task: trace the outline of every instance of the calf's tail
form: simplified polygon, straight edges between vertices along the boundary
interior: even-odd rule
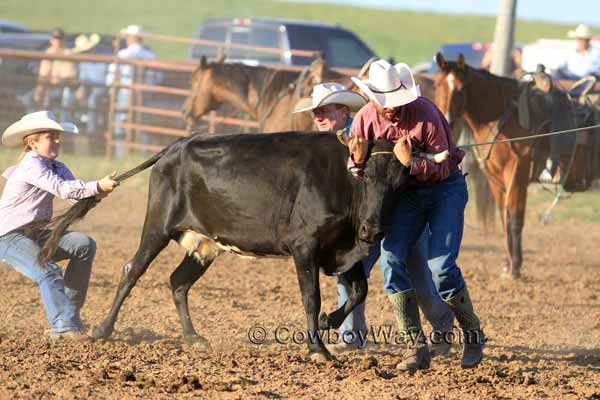
[[[94,196],[79,201],[63,213],[56,216],[49,221],[41,221],[30,224],[25,228],[36,230],[44,228],[50,229],[51,233],[49,237],[41,249],[38,255],[37,260],[40,265],[45,266],[50,258],[53,256],[58,246],[58,242],[72,223],[85,217],[87,213],[101,201]],[[188,138],[180,138],[147,160],[135,167],[115,177],[114,180],[121,182],[135,175],[152,166],[177,144]]]

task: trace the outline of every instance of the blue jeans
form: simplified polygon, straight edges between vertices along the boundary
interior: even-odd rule
[[[87,116],[87,125],[86,130],[88,135],[94,136],[98,136],[102,133],[98,132],[99,128],[99,112],[98,110],[100,106],[101,100],[108,95],[106,87],[93,86],[90,90],[87,100],[87,105],[88,109]]]
[[[419,238],[423,229],[428,225],[430,230],[428,256],[428,266],[431,272],[433,281],[440,296],[446,301],[452,298],[466,286],[461,272],[456,263],[462,239],[464,223],[464,211],[468,198],[468,193],[465,178],[460,170],[450,175],[446,180],[427,187],[420,187],[401,194],[392,216],[391,230],[387,231],[381,245],[381,264],[390,269],[401,278],[406,277],[406,261],[412,248]],[[404,291],[413,287],[409,279],[398,279],[398,291]]]
[[[123,124],[121,123],[134,122],[132,121],[128,121],[128,110],[131,105],[130,104],[132,92],[130,89],[122,89],[124,88],[118,90],[117,99],[117,106],[126,108],[115,113],[115,122]],[[117,141],[122,141],[126,140],[126,128],[121,126],[115,126],[113,130],[113,139]],[[125,154],[125,146],[122,144],[118,144],[113,147],[113,156],[118,159],[124,158]],[[139,144],[146,145],[150,143],[150,136],[148,132],[142,131],[138,139]]]
[[[40,247],[48,236],[46,232],[32,239],[19,232],[12,232],[0,237],[0,260],[17,271],[35,282],[39,286],[43,303],[52,332],[62,332],[81,329],[80,310],[84,303],[86,297],[96,245],[94,241],[86,235],[76,232],[68,232],[60,238],[57,251],[53,260],[48,263],[47,267],[41,267],[36,260]],[[69,262],[64,274],[55,261],[60,261],[68,258]]]
[[[446,331],[452,328],[454,317],[447,304],[443,302],[438,294],[432,279],[432,275],[427,265],[429,229],[425,228],[406,261],[406,268],[393,269],[389,263],[384,263],[380,261],[379,265],[383,276],[383,285],[386,293],[391,294],[404,290],[405,282],[410,282],[415,289],[418,303],[426,318],[434,331]],[[340,327],[339,332],[344,341],[349,343],[360,337],[359,332],[363,333],[362,338],[367,330],[365,315],[365,301],[351,312]],[[368,257],[363,260],[364,271],[368,278],[371,271],[380,255],[381,249],[380,244],[375,244],[372,248]],[[350,285],[341,274],[338,279],[338,304],[340,308],[349,298]]]
[[[125,107],[126,109],[116,111],[114,115],[114,122],[117,124],[122,124],[128,122],[128,112],[127,110],[130,106],[131,90],[122,88],[117,91],[116,105],[119,107]],[[113,129],[113,140],[118,141],[124,141],[126,138],[126,128],[122,126],[117,126],[115,125]],[[115,144],[113,148],[113,156],[118,159],[122,159],[125,154],[125,146],[122,144]]]

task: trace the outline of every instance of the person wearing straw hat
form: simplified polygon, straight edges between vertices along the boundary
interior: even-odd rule
[[[70,61],[54,59],[43,59],[40,63],[38,73],[38,83],[34,90],[24,95],[22,100],[29,113],[40,108],[49,109],[52,103],[60,103],[61,107],[61,121],[66,121],[70,120],[70,115],[69,111],[72,107],[74,98],[71,94],[71,86],[75,84],[77,73],[77,68],[76,64]],[[45,53],[51,56],[58,55],[70,55],[70,50],[65,47],[65,31],[61,28],[55,28],[50,33],[49,44],[51,45],[46,49]]]
[[[358,111],[367,102],[363,96],[347,89],[344,85],[337,83],[324,83],[314,86],[311,96],[299,100],[294,109],[293,113],[307,112],[311,111],[315,125],[319,131],[326,131],[335,132],[342,129],[347,136],[352,120],[351,113]]]
[[[125,37],[126,48],[119,50],[118,57],[122,59],[154,59],[155,55],[153,51],[143,44],[143,36],[147,34],[140,25],[130,25],[120,30],[119,35]],[[116,63],[109,64],[106,80],[106,85],[111,86],[115,80],[115,76],[118,71],[118,77],[120,84],[129,85],[133,83],[133,69],[132,65],[124,63],[120,64],[118,70]],[[130,107],[131,89],[125,88],[120,88],[117,93],[116,102],[118,106],[124,109],[119,112],[115,113],[115,124],[121,124],[127,122],[128,113],[126,109]],[[146,85],[154,85],[160,80],[159,73],[150,69],[145,69],[143,81]],[[113,136],[115,140],[120,141],[125,139],[125,127],[116,125],[113,130]],[[124,147],[118,144],[114,148],[114,155],[118,158],[122,158],[124,154]],[[148,133],[142,133],[140,140],[144,144],[148,142]]]
[[[559,67],[557,71],[557,77],[568,79],[578,80],[590,75],[600,74],[600,47],[592,46],[590,42],[592,35],[591,29],[586,25],[580,24],[575,29],[568,32],[567,35],[570,38],[575,39],[575,49],[569,53],[569,54]]]
[[[101,99],[108,97],[106,82],[107,64],[100,62],[82,61],[79,65],[79,79],[80,85],[76,92],[76,98],[81,103],[85,102],[87,107],[86,119],[86,133],[94,135],[99,135],[99,114],[98,110]],[[76,37],[74,46],[71,50],[73,54],[91,54],[101,41],[101,36],[95,32],[89,35],[81,34]]]
[[[347,89],[344,85],[337,83],[325,83],[314,86],[311,97],[301,99],[295,106],[294,113],[311,111],[315,125],[319,131],[340,132],[347,137],[353,121],[351,114],[363,107],[367,102],[363,96]],[[437,293],[426,263],[427,245],[428,234],[424,233],[412,251],[408,259],[410,280],[414,283],[419,303],[434,332],[446,332],[452,330],[453,316],[447,305],[441,301]],[[365,302],[354,309],[339,328],[340,340],[331,348],[335,352],[342,352],[356,350],[363,348],[367,345],[367,327],[365,315]],[[339,275],[337,284],[338,304],[341,308],[349,299],[350,285],[343,275]],[[362,261],[367,278],[379,257],[379,245],[374,245],[368,257]],[[390,270],[381,269],[384,280],[384,289],[388,292],[392,292],[400,284],[396,281],[397,275]],[[435,353],[439,355],[449,352],[450,343],[440,340],[435,347]]]
[[[455,261],[460,249],[464,224],[464,211],[468,197],[465,177],[458,167],[465,154],[452,142],[450,129],[444,116],[432,101],[419,95],[419,91],[409,67],[403,63],[392,65],[382,59],[371,64],[367,80],[352,79],[371,101],[356,114],[351,127],[349,145],[350,153],[349,168],[357,177],[361,177],[368,152],[368,143],[378,139],[384,139],[396,142],[392,155],[408,170],[416,187],[401,194],[382,243],[380,263],[383,269],[389,268],[401,277],[401,284],[395,293],[387,293],[395,313],[400,332],[406,339],[407,348],[398,367],[404,369],[425,369],[429,367],[430,352],[421,326],[415,291],[406,271],[409,252],[422,234],[423,230],[429,227],[428,266],[438,293],[453,312],[464,334],[461,364],[462,368],[473,368],[481,362],[484,336],[461,272]],[[418,152],[437,153],[448,151],[449,157],[439,163],[413,153],[413,149]]]
[[[78,232],[68,232],[60,238],[56,257],[43,266],[37,260],[40,248],[48,237],[49,231],[33,228],[33,223],[50,220],[53,212],[53,200],[55,196],[73,202],[91,196],[104,196],[113,191],[118,184],[113,178],[114,173],[96,181],[85,182],[76,179],[66,165],[57,160],[60,148],[60,138],[63,133],[78,134],[78,128],[72,123],[59,123],[52,112],[40,111],[25,115],[6,129],[2,136],[2,145],[10,147],[22,147],[16,165],[8,168],[2,175],[7,181],[0,199],[0,261],[35,282],[39,286],[42,300],[50,326],[52,339],[90,340],[82,331],[80,311],[85,301],[96,245],[90,237]],[[69,259],[64,275],[55,261]]]

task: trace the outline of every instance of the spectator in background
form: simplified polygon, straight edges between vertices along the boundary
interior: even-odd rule
[[[513,47],[511,54],[511,59],[510,66],[511,76],[516,79],[519,79],[523,74],[521,67],[522,56],[520,50]],[[489,71],[491,68],[493,57],[494,47],[490,46],[485,53],[480,64],[480,67]]]
[[[573,30],[568,32],[567,37],[575,39],[576,43],[575,51],[572,51],[562,63],[556,73],[557,78],[577,80],[581,79],[589,75],[600,74],[600,48],[591,46],[590,41],[592,34],[590,28],[586,25],[580,24]]]
[[[75,63],[63,60],[43,59],[40,64],[38,75],[38,83],[35,89],[24,96],[23,102],[29,112],[39,109],[52,109],[51,105],[58,102],[61,106],[60,121],[62,122],[71,120],[71,111],[75,100],[73,87],[76,83],[77,73],[77,67]],[[50,46],[45,52],[50,55],[67,55],[72,53],[64,47],[64,40],[65,34],[63,29],[59,28],[55,28],[52,32],[49,40]]]
[[[145,33],[142,27],[138,25],[130,25],[120,30],[120,35],[125,36],[125,39],[127,47],[118,52],[118,57],[124,59],[155,59],[155,53],[143,44],[143,39],[142,37]],[[114,63],[108,66],[108,73],[106,79],[107,86],[112,85],[116,74],[121,84],[129,85],[133,83],[134,71],[134,67],[129,64],[119,64],[118,69],[116,64]],[[115,113],[115,124],[121,124],[127,121],[127,109],[130,105],[131,89],[127,88],[120,88],[117,93],[116,102],[117,106],[123,109]],[[154,71],[146,70],[143,82],[148,85],[152,85],[156,84],[158,80]],[[121,141],[125,139],[125,128],[121,126],[115,126],[113,130],[113,140]],[[124,154],[124,146],[118,145],[114,147],[114,155],[118,158],[122,158]],[[148,133],[142,133],[140,140],[142,144],[148,144]]]
[[[108,93],[105,83],[106,79],[107,67],[107,63],[82,61],[79,65],[79,81],[80,85],[76,92],[76,97],[79,102],[86,105],[87,112],[82,120],[86,120],[86,131],[88,135],[99,135],[99,107],[101,99],[107,97]],[[87,54],[92,53],[101,40],[100,34],[94,33],[88,36],[82,34],[76,37],[75,41],[75,45],[72,50],[72,54]]]

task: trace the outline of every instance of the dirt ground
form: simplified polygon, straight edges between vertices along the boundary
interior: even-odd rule
[[[469,214],[459,262],[489,340],[485,350],[485,361],[476,370],[460,370],[460,347],[456,345],[449,357],[434,360],[431,369],[411,375],[394,370],[401,347],[394,344],[373,344],[364,351],[341,356],[325,365],[308,362],[306,345],[287,341],[293,332],[305,330],[305,319],[293,264],[287,259],[244,260],[231,256],[220,257],[190,292],[190,310],[196,328],[212,344],[209,352],[182,343],[179,322],[168,285],[168,277],[184,253],[176,244],[169,245],[141,279],[123,307],[111,339],[84,345],[49,342],[46,331],[48,327],[36,286],[8,268],[0,265],[0,312],[4,321],[0,326],[0,398],[220,398],[349,398],[438,399],[455,398],[600,399],[600,226],[579,221],[555,223],[545,227],[537,224],[535,212],[529,211],[524,237],[524,278],[517,282],[498,279],[504,252],[499,228],[486,236]],[[135,253],[145,210],[145,193],[124,186],[100,205],[76,228],[95,237],[99,247],[83,318],[90,327],[100,322],[111,306],[122,265]],[[391,308],[383,291],[381,273],[376,269],[371,279],[367,307],[367,321],[376,328],[394,325]],[[322,276],[323,308],[331,311],[335,305],[335,279]],[[267,336],[264,345],[250,343],[248,333],[251,328],[264,327]],[[279,344],[273,336],[279,326],[280,340],[288,343]]]

